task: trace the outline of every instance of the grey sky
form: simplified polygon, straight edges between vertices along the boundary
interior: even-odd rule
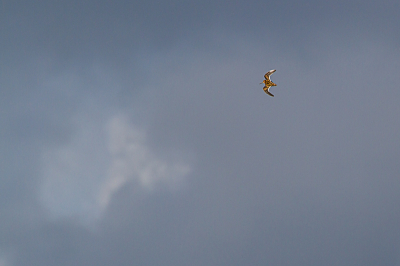
[[[1,5],[0,154],[0,266],[39,265],[297,265],[400,265],[400,95],[399,84],[400,56],[399,1],[310,1],[304,3],[288,1],[115,1],[3,1]],[[278,85],[270,89],[275,98],[265,95],[260,84],[269,69],[278,69],[270,78]]]

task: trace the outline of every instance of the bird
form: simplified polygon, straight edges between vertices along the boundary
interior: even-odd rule
[[[259,84],[263,84],[264,82],[265,86],[264,85],[263,89],[265,92],[266,93],[271,96],[274,97],[274,96],[270,91],[269,93],[269,88],[273,86],[278,86],[270,80],[270,75],[274,73],[277,70],[273,69],[275,70],[271,70],[267,72],[264,76],[265,80],[261,83]]]

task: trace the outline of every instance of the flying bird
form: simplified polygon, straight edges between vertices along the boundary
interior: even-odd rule
[[[263,84],[264,82],[265,86],[263,88],[264,91],[269,95],[273,97],[275,96],[273,94],[269,92],[269,88],[272,86],[278,86],[270,80],[270,75],[274,73],[277,70],[271,70],[267,72],[264,76],[265,80],[261,83],[259,84]]]

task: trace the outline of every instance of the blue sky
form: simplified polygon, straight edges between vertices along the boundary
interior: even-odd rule
[[[304,3],[286,0],[277,2],[259,1],[114,1],[3,1],[1,21],[0,137],[0,214],[0,266],[35,265],[325,265],[400,265],[400,128],[399,81],[400,57],[399,2],[395,1],[311,1]],[[278,86],[271,88],[274,98],[264,94],[260,83],[269,69],[278,69],[270,78]]]

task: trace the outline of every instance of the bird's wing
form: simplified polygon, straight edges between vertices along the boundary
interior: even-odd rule
[[[269,76],[275,72],[277,70],[271,70],[269,71],[264,75],[265,79],[269,79]]]
[[[275,96],[271,93],[269,91],[270,86],[265,86],[263,89],[265,92],[266,93],[271,96],[273,97]]]

